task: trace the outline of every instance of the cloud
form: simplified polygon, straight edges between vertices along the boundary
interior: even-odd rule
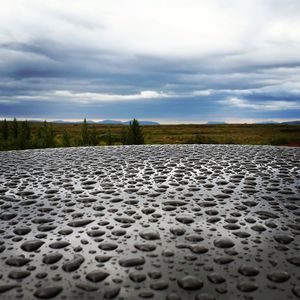
[[[142,2],[138,0],[126,0],[126,10],[122,0],[107,1],[103,0],[79,0],[70,6],[69,1],[40,1],[28,0],[24,2],[11,1],[2,5],[1,21],[2,29],[1,41],[9,42],[29,42],[34,39],[46,37],[50,40],[76,48],[97,50],[102,49],[131,55],[170,56],[174,57],[207,55],[222,53],[242,53],[257,52],[263,54],[264,50],[276,50],[276,43],[299,41],[298,29],[300,23],[297,12],[300,8],[297,0],[283,2],[276,0],[246,0],[242,1],[216,0],[211,1],[199,0],[169,0],[165,1],[155,0],[147,0]],[[266,42],[266,48],[259,47]]]
[[[20,101],[65,101],[85,104],[101,102],[117,102],[121,101],[126,102],[134,100],[152,99],[179,98],[192,98],[194,97],[199,99],[199,97],[212,95],[213,91],[209,90],[199,90],[193,91],[189,93],[182,93],[168,92],[149,90],[145,90],[138,93],[130,94],[118,94],[83,92],[78,92],[66,90],[55,90],[57,91],[44,92],[36,94],[24,94],[8,96],[0,96],[0,100],[3,103],[9,103],[9,101],[15,102]]]
[[[257,113],[261,110],[272,112],[287,111],[286,107],[297,112],[300,92],[300,21],[299,17],[300,5],[299,0],[213,0],[209,1],[201,0],[126,0],[126,8],[123,0],[77,0],[70,3],[66,0],[38,1],[34,0],[20,1],[11,0],[1,2],[0,19],[0,105],[11,104],[11,112],[26,103],[28,113],[35,110],[34,103],[59,102],[103,105],[108,107],[111,102],[127,103],[134,112],[135,105],[155,99],[155,105],[161,104],[165,112],[165,102],[169,103],[171,112],[177,117],[181,112],[183,119],[192,117],[181,106],[177,107],[180,99],[191,105],[191,111],[213,106],[220,111],[220,100],[236,98],[243,102],[227,103],[231,107],[239,107],[246,114],[251,110]]]
[[[206,67],[216,65],[220,68],[234,66],[260,64],[272,64],[276,62],[293,62],[298,58],[300,21],[296,12],[300,9],[298,0],[281,2],[277,0],[246,0],[242,1],[216,0],[209,1],[199,0],[169,0],[165,1],[155,0],[150,1],[126,0],[126,10],[122,0],[107,1],[103,0],[79,0],[71,7],[68,1],[40,1],[28,0],[23,2],[11,1],[1,4],[0,21],[0,43],[6,45],[14,44],[27,45],[26,51],[38,51],[40,55],[50,55],[52,47],[68,50],[71,57],[73,51],[92,54],[92,59],[96,59],[99,52],[114,53],[121,57],[127,57],[131,58],[139,56],[172,59],[192,59],[195,67],[199,67],[204,60],[209,61]],[[43,43],[46,43],[47,50],[43,49]]]
[[[171,95],[166,93],[154,91],[148,90],[150,91],[141,91],[140,93],[123,95],[117,94],[90,93],[76,93],[68,91],[55,91],[54,93],[56,97],[69,99],[72,101],[84,103],[98,102],[109,101],[113,102],[116,101],[126,101],[135,100],[148,99],[167,98],[171,97]]]
[[[110,94],[102,93],[80,92],[76,92],[65,90],[60,90],[52,92],[39,94],[40,95],[19,95],[10,97],[11,100],[5,99],[5,97],[0,97],[0,101],[2,100],[3,103],[9,103],[9,101],[63,101],[83,103],[87,103],[107,102],[105,101],[111,102],[126,101],[148,99],[160,99],[165,98],[176,97],[176,95],[169,94],[167,93],[148,90],[138,93],[134,94]]]
[[[196,90],[192,92],[192,95],[195,96],[208,96],[212,94],[214,92],[211,90]]]
[[[248,108],[256,110],[263,110],[270,111],[287,110],[300,109],[300,101],[283,101],[285,100],[277,101],[253,102],[235,97],[232,97],[226,100],[221,100],[220,103],[234,107],[243,108]]]

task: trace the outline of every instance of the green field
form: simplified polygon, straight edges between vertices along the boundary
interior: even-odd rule
[[[221,125],[160,125],[142,126],[146,144],[238,144],[261,145],[273,145],[300,146],[300,125],[269,125],[247,124],[223,124]],[[13,137],[13,123],[8,120],[9,137],[5,139],[1,133],[0,150],[24,149],[29,148],[42,148],[46,146],[40,142],[40,131],[44,124],[43,122],[28,122],[30,129],[30,135],[27,141],[20,144],[20,133],[23,122],[18,122],[19,133],[19,137]],[[124,144],[124,138],[128,126],[122,125],[107,125],[93,124],[88,126],[89,133],[93,135],[93,142],[89,145],[119,145]],[[74,146],[82,146],[81,138],[82,132],[82,124],[63,124],[47,123],[53,129],[53,142],[49,145],[53,147]],[[70,143],[66,144],[63,137],[67,133]],[[3,127],[3,120],[0,124],[1,128]]]

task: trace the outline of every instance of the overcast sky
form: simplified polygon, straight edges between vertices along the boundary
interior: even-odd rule
[[[0,117],[64,119],[79,119],[85,117],[89,119],[125,119],[134,118],[156,120],[166,123],[186,122],[227,121],[226,122],[300,119],[300,0],[108,0],[48,0],[0,0]]]

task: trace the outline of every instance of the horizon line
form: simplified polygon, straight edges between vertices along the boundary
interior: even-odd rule
[[[228,119],[218,121],[214,120],[200,120],[198,121],[194,120],[188,121],[190,120],[177,120],[163,119],[157,118],[159,119],[147,118],[136,118],[139,122],[156,122],[162,125],[216,125],[221,124],[219,125],[226,124],[246,124],[269,123],[278,123],[287,122],[300,121],[300,117],[298,118],[282,118],[264,119],[260,118],[256,119]],[[68,123],[82,122],[85,119],[96,123],[106,121],[127,122],[133,120],[134,118],[109,118],[102,119],[96,118],[46,118],[26,117],[10,117],[0,116],[0,121],[3,121],[5,119],[8,121],[13,121],[15,118],[20,121],[28,121],[43,122],[45,121],[54,123],[60,121]],[[115,125],[113,124],[106,124],[109,125]]]

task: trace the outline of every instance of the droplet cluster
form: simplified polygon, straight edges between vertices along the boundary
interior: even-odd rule
[[[164,299],[168,300],[257,299],[300,299],[300,149],[283,147],[220,145],[142,145],[133,146],[91,147],[0,152],[0,299]]]

